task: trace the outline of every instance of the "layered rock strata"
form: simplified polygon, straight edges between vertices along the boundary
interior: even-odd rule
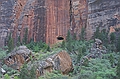
[[[12,32],[12,36],[14,40],[14,45],[16,45],[18,41],[23,42],[24,39],[27,39],[27,43],[28,43],[32,40],[35,42],[42,40],[42,41],[47,43],[48,44],[54,44],[58,42],[60,40],[56,38],[59,37],[61,37],[65,39],[65,38],[69,29],[73,35],[75,33],[78,38],[79,35],[82,27],[85,27],[86,29],[86,38],[89,39],[91,38],[93,34],[96,30],[96,27],[100,27],[100,30],[105,29],[109,30],[109,27],[113,26],[117,28],[119,28],[120,26],[120,0],[74,0],[0,0],[0,47],[7,45],[7,40],[10,40],[7,38]]]

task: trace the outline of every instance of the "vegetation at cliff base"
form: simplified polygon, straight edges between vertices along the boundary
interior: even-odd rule
[[[120,45],[120,37],[116,38],[116,34],[115,33],[111,33],[108,37],[108,33],[104,29],[100,31],[99,28],[96,28],[95,34],[91,40],[86,40],[85,37],[85,30],[83,27],[80,34],[77,38],[76,34],[71,34],[71,32],[69,30],[66,37],[66,40],[64,40],[61,42],[57,43],[50,47],[50,46],[43,42],[42,41],[36,42],[31,41],[30,43],[27,43],[27,40],[24,40],[24,45],[26,45],[28,49],[32,50],[32,51],[34,55],[35,59],[31,57],[31,62],[29,63],[25,63],[25,64],[21,66],[21,68],[20,72],[11,68],[6,65],[4,65],[1,67],[7,71],[5,75],[4,74],[4,79],[9,79],[15,74],[19,74],[14,76],[14,79],[119,79],[120,77]],[[45,74],[38,77],[36,75],[36,64],[33,63],[37,61],[35,60],[43,60],[48,57],[52,55],[61,51],[61,50],[65,50],[70,56],[72,60],[73,67],[73,71],[69,72],[68,74],[64,75],[59,70],[55,70],[50,73],[45,73]],[[7,51],[0,49],[0,59],[2,59],[7,56]],[[8,47],[9,53],[14,48],[9,46],[11,43],[13,46],[13,41],[11,37],[8,38],[10,39],[8,42]],[[26,33],[27,35],[27,30]],[[26,37],[25,39],[27,39]],[[97,42],[96,40],[97,38]],[[99,44],[99,48],[98,46]]]

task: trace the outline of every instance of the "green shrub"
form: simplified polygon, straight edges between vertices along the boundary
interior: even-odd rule
[[[40,76],[39,79],[70,79],[68,76],[64,75],[63,75],[58,71],[54,71],[51,73],[47,73],[43,76]]]
[[[79,62],[83,54],[82,49],[82,47],[78,49],[77,61]]]
[[[36,68],[35,67],[31,65],[32,67],[29,69],[27,65],[28,64],[24,64],[22,68],[21,69],[19,77],[21,79],[36,79]]]
[[[14,79],[19,79],[18,76],[15,76]]]
[[[112,66],[114,63],[114,58],[113,54],[110,54],[109,59]]]
[[[62,40],[61,48],[65,49],[66,47],[65,43],[67,42],[63,41]]]
[[[100,31],[99,28],[100,27],[97,27],[95,32],[94,33],[93,37],[94,39],[97,38],[101,40],[106,47],[106,44],[108,44],[108,31],[107,33],[106,29],[104,29]]]
[[[120,56],[119,54],[119,59],[117,65],[117,74],[116,72],[117,75],[117,79],[120,79]]]
[[[27,68],[27,64],[24,64],[20,72],[19,78],[22,79],[29,79],[30,78],[29,75],[30,77],[29,72]]]
[[[8,66],[4,64],[2,67],[5,71],[6,70],[8,75],[12,75],[16,73],[18,73],[18,71],[13,69],[14,68],[8,67]]]
[[[113,79],[116,75],[115,69],[116,71],[116,69],[111,67],[111,63],[110,65],[109,60],[103,59],[92,59],[92,61],[91,59],[88,65],[89,66],[83,66],[81,67],[81,71],[79,75],[79,78],[82,79]]]
[[[0,47],[0,59],[2,59],[7,56],[7,53],[6,52],[8,51],[2,50]]]
[[[5,74],[4,77],[4,79],[10,79],[10,76],[7,74]]]
[[[34,51],[32,52],[39,52],[41,49],[43,52],[50,51],[51,51],[50,47],[48,47],[50,46],[45,43],[41,41],[39,42],[34,42],[32,41],[28,44],[25,45],[30,49]]]

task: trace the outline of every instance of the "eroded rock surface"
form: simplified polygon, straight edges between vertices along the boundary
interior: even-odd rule
[[[100,27],[100,30],[104,29],[108,30],[110,29],[109,27],[113,26],[117,27],[120,26],[119,23],[120,25],[119,14],[117,13],[120,13],[120,0],[88,0],[88,16],[87,21],[88,25],[87,26],[87,31],[86,29],[87,33],[87,38],[90,38],[96,30],[96,27]]]
[[[30,69],[32,65],[35,65],[37,68],[37,76],[39,76],[43,75],[47,72],[52,72],[54,70],[60,70],[63,74],[67,74],[71,71],[73,70],[72,60],[71,59],[69,55],[66,51],[62,51],[46,58],[47,59],[41,60],[42,61],[37,60],[33,62],[28,62],[32,59],[30,58],[35,56],[33,55],[31,50],[27,49],[27,47],[25,46],[21,46],[17,48],[16,48],[12,51],[8,57],[4,58],[4,63],[8,66],[13,68],[14,69],[20,70],[21,66],[25,63],[28,63]]]
[[[98,58],[102,59],[104,53],[105,55],[107,52],[107,50],[105,46],[103,45],[101,40],[96,38],[95,41],[92,46],[89,50],[90,53],[83,57],[81,61],[79,61],[81,62],[76,64],[79,65],[79,66],[86,63],[87,62],[88,64],[88,62],[91,58],[96,59],[94,58]]]
[[[88,57],[95,58],[102,58],[102,54],[104,54],[108,51],[107,50],[105,46],[104,47],[101,40],[99,39],[95,39],[95,42],[90,50],[90,55],[89,53]]]
[[[39,76],[45,74],[47,72],[52,72],[54,70],[60,70],[63,74],[67,74],[71,71],[73,70],[72,60],[71,59],[68,53],[64,51],[62,51],[58,53],[53,55],[54,56],[51,56],[42,61],[38,61],[36,62],[37,66],[37,75]]]
[[[100,27],[100,30],[105,29],[109,30],[109,27],[113,26],[118,28],[119,27],[120,29],[120,0],[0,0],[0,47],[2,47],[6,45],[7,43],[7,38],[11,32],[14,40],[14,45],[16,45],[18,41],[23,42],[21,41],[25,38],[25,34],[27,33],[26,37],[27,43],[32,39],[34,42],[42,40],[43,41],[49,44],[53,44],[57,42],[59,42],[58,41],[57,37],[61,36],[62,37],[65,39],[68,30],[70,30],[72,34],[76,33],[76,36],[79,36],[80,32],[82,27],[86,27],[86,38],[89,39],[90,39],[95,31],[96,31],[96,27]],[[26,33],[25,29],[29,29],[28,30]]]
[[[11,55],[9,55],[5,58],[4,59],[4,63],[8,66],[13,68],[14,69],[20,70],[20,67],[26,62],[30,61],[30,57],[34,56],[32,55],[32,51],[30,50],[25,46],[21,46],[19,47],[14,49],[10,54]]]

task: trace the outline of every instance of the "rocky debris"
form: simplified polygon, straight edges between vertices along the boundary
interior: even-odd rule
[[[88,55],[84,56],[82,60],[81,59],[80,63],[77,64],[79,65],[84,64],[85,61],[88,61],[92,58],[102,58],[102,54],[105,54],[107,49],[106,48],[106,47],[102,45],[102,41],[99,39],[95,39],[95,43],[93,45],[90,50],[90,53]]]
[[[29,62],[29,63],[28,64],[29,66],[27,67],[31,68],[33,64],[34,65],[37,67],[36,74],[37,72],[37,77],[43,75],[47,72],[52,72],[54,70],[60,70],[63,74],[67,74],[71,71],[73,70],[72,61],[68,53],[64,51],[62,51],[47,58],[43,60],[39,61],[39,60],[32,62],[30,62],[31,56],[34,57],[31,50],[30,50],[25,46],[21,46],[19,47],[14,49],[10,54],[10,55],[5,58],[4,59],[4,63],[8,66],[14,68],[12,69],[20,70],[21,67],[25,62]]]
[[[49,57],[42,61],[38,61],[36,62],[37,70],[37,76],[39,76],[43,75],[47,72],[52,72],[54,70],[60,70],[63,74],[67,74],[71,71],[73,70],[72,60],[71,59],[68,53],[64,51],[62,51]]]
[[[4,63],[8,66],[14,68],[12,69],[16,69],[19,70],[22,65],[26,62],[29,62],[30,61],[30,57],[33,56],[32,53],[31,49],[30,51],[26,46],[19,46],[19,47],[14,49],[10,54],[11,55],[9,55],[5,58],[4,59]]]
[[[97,57],[102,58],[102,54],[105,54],[106,52],[106,50],[105,46],[102,45],[102,41],[99,39],[95,39],[95,42],[90,50],[91,53],[88,55],[88,57],[95,58]]]

